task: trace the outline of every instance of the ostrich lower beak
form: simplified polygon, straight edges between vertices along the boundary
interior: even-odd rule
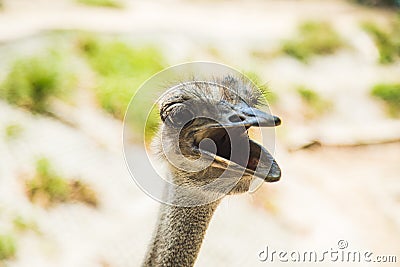
[[[247,131],[251,126],[260,127],[271,127],[279,125],[281,122],[279,118],[256,109],[252,108],[251,113],[244,111],[239,114],[240,121],[236,120],[224,123],[208,125],[204,128],[195,134],[196,146],[203,154],[213,157],[212,166],[221,169],[231,171],[242,176],[253,176],[262,179],[267,182],[275,182],[279,180],[281,176],[281,170],[274,158],[265,148],[251,139],[248,135]],[[200,142],[205,139],[211,139],[213,142],[212,146],[207,146]]]

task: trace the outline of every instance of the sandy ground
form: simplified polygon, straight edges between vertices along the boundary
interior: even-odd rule
[[[200,46],[215,46],[222,49],[219,61],[248,69],[259,69],[272,88],[279,93],[280,101],[272,111],[282,117],[284,123],[277,132],[276,157],[283,171],[282,180],[276,184],[264,186],[254,194],[226,198],[213,218],[196,266],[261,266],[269,264],[258,261],[258,254],[267,245],[272,249],[322,251],[336,249],[338,240],[347,240],[352,251],[372,251],[376,255],[396,255],[399,263],[400,255],[398,240],[400,233],[400,222],[399,143],[394,144],[339,148],[334,146],[395,139],[400,137],[400,122],[387,117],[377,103],[368,97],[369,87],[379,81],[396,81],[400,72],[399,64],[383,67],[376,65],[377,52],[371,41],[358,27],[358,21],[368,17],[372,11],[335,1],[266,1],[236,2],[166,1],[131,1],[125,10],[113,10],[78,6],[69,1],[39,1],[9,0],[5,2],[6,9],[0,15],[0,41],[4,42],[1,58],[8,59],[12,53],[33,53],[20,50],[24,43],[43,30],[58,29],[83,29],[128,35],[137,38],[139,42],[160,42],[168,53],[171,64],[187,60],[209,60],[216,59]],[[0,123],[1,127],[16,122],[25,128],[19,139],[8,142],[0,138],[0,209],[5,219],[19,213],[35,220],[43,234],[28,233],[19,235],[17,258],[5,266],[139,266],[152,232],[159,204],[138,189],[128,172],[122,155],[122,123],[101,112],[93,104],[84,102],[60,111],[60,116],[68,117],[74,124],[75,128],[53,119],[35,116],[0,102]],[[267,61],[253,58],[238,51],[278,46],[280,38],[285,38],[294,32],[296,23],[307,18],[322,18],[331,20],[352,45],[353,49],[341,51],[337,55],[316,59],[308,66],[286,57],[275,58]],[[69,177],[78,177],[91,184],[100,196],[100,208],[94,209],[81,205],[62,205],[48,211],[30,204],[24,194],[19,176],[32,171],[35,158],[41,155],[49,157],[59,171]],[[335,102],[335,109],[321,119],[306,121],[302,118],[300,102],[290,88],[297,84],[307,84]],[[328,147],[288,152],[311,140],[319,140]],[[384,11],[374,13],[375,20],[384,20],[389,14]],[[136,146],[137,158],[146,157],[143,148]],[[339,266],[329,261],[315,265],[324,266]],[[4,219],[1,224],[6,229],[11,227]],[[295,266],[310,266],[298,262]],[[275,261],[271,266],[281,266]],[[369,266],[381,266],[377,262]]]

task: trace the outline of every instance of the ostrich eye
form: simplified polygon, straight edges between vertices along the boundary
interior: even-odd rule
[[[171,111],[167,118],[167,119],[171,124],[172,126],[176,127],[180,127],[185,125],[192,121],[194,117],[194,115],[191,110],[189,110],[186,106],[182,105],[178,106],[180,107],[175,107],[174,110]]]

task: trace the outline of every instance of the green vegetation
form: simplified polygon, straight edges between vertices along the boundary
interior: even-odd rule
[[[252,57],[263,60],[267,60],[275,58],[280,56],[282,52],[274,50],[262,49],[256,48],[258,49],[253,49],[249,52]]]
[[[76,0],[76,2],[90,6],[108,7],[117,8],[121,8],[123,7],[123,3],[121,1],[117,0]]]
[[[150,47],[134,48],[123,42],[119,41],[106,41],[93,37],[87,36],[79,39],[79,47],[86,57],[91,67],[99,74],[106,77],[115,76],[142,78],[147,74],[156,72],[162,69],[164,65],[164,59],[160,52],[155,47]]]
[[[39,233],[38,227],[36,223],[35,222],[31,220],[27,220],[27,219],[21,216],[16,216],[13,221],[14,228],[19,232],[33,231],[37,233]]]
[[[13,236],[9,235],[1,234],[0,237],[0,261],[7,260],[14,258],[16,254],[16,242]]]
[[[400,1],[398,0],[355,0],[355,2],[366,5],[373,6],[395,6],[399,7],[400,5]]]
[[[301,61],[306,62],[314,55],[325,55],[332,54],[340,48],[344,46],[344,42],[336,31],[332,27],[329,23],[325,22],[317,22],[309,21],[301,24],[298,29],[299,33],[298,37],[294,39],[285,41],[282,47],[282,51],[288,55],[293,57]]]
[[[15,139],[19,137],[23,131],[23,129],[21,125],[17,124],[10,124],[5,127],[5,137],[7,141],[9,141],[13,139]]]
[[[112,77],[110,78],[106,77],[104,78],[99,78],[98,83],[94,88],[95,93],[97,100],[102,108],[106,111],[111,114],[118,119],[123,120],[126,110],[130,100],[133,95],[135,90],[139,85],[137,85],[137,81],[133,79]]]
[[[297,88],[297,92],[301,98],[303,102],[307,105],[309,109],[307,113],[306,114],[307,117],[314,117],[318,115],[320,115],[331,109],[332,105],[330,101],[323,98],[316,92],[306,87],[302,86],[301,86]]]
[[[220,49],[217,46],[210,44],[209,45],[205,47],[206,53],[213,57],[215,59],[221,59],[222,57]]]
[[[83,59],[96,75],[92,88],[99,106],[117,119],[123,120],[128,105],[132,97],[143,82],[156,73],[164,69],[166,60],[160,51],[152,46],[133,47],[125,42],[105,37],[100,39],[94,34],[72,32],[67,37],[63,36],[61,40],[74,40],[77,46],[73,47],[75,53],[70,56],[77,56]],[[26,109],[34,113],[38,113],[57,117],[57,114],[53,114],[51,108],[51,101],[55,98],[65,99],[76,85],[78,72],[72,72],[65,67],[71,67],[69,57],[60,55],[65,53],[49,52],[36,56],[22,58],[12,63],[9,73],[0,84],[0,98],[12,104]],[[134,124],[137,132],[141,135],[145,123],[144,119],[138,119]],[[11,127],[5,130],[7,138],[16,135],[18,131],[17,127]],[[153,104],[149,101],[142,101],[138,109],[147,109]],[[150,125],[157,125],[158,118],[151,117]],[[149,95],[153,93],[149,91]]]
[[[131,99],[140,85],[150,77],[163,69],[165,65],[165,61],[164,57],[159,50],[152,46],[148,46],[137,48],[129,46],[128,44],[120,41],[107,41],[95,37],[86,35],[78,39],[78,47],[80,51],[86,59],[89,65],[98,75],[98,81],[94,88],[97,100],[101,107],[116,118],[122,120]],[[144,115],[132,122],[137,132],[141,135],[145,125],[150,128],[158,124],[158,117],[150,116],[149,121],[145,122],[146,116]],[[136,109],[139,110],[148,110],[153,103],[144,100]],[[152,135],[153,131],[146,131],[146,135]]]
[[[400,84],[377,84],[372,88],[371,93],[372,96],[379,99],[385,103],[388,112],[390,116],[396,117],[400,116]]]
[[[77,180],[74,180],[69,183],[70,190],[70,194],[69,198],[71,201],[78,202],[86,203],[87,204],[94,207],[98,206],[98,200],[96,192],[93,190],[86,184],[81,181]]]
[[[400,58],[400,16],[397,22],[395,22],[391,28],[387,30],[385,30],[373,23],[369,22],[362,25],[363,29],[372,37],[378,49],[379,53],[379,62],[382,64],[394,63],[393,62]]]
[[[27,192],[29,199],[33,202],[41,202],[45,207],[55,202],[66,202],[69,194],[69,189],[68,182],[64,179],[55,174],[50,165],[49,161],[45,158],[42,158],[37,161],[36,166],[36,173],[35,178],[26,182]]]
[[[143,82],[166,66],[166,60],[160,51],[156,47],[143,45],[139,47],[133,47],[125,42],[106,37],[100,38],[94,34],[72,32],[67,37],[64,32],[60,40],[74,40],[76,45],[71,56],[77,56],[77,63],[81,57],[96,74],[92,88],[97,102],[101,108],[116,118],[122,120],[125,114],[128,105],[132,97]],[[66,53],[49,52],[34,56],[21,58],[12,63],[9,72],[0,83],[0,97],[9,103],[23,108],[32,112],[58,117],[52,112],[51,103],[54,98],[65,99],[77,83],[77,71],[71,71],[65,67],[71,67],[69,56],[60,56]],[[134,121],[135,131],[142,136],[145,118],[141,118]],[[19,131],[18,127],[11,126],[5,130],[8,140],[18,135]],[[147,110],[153,104],[149,101],[142,101],[137,109]],[[158,121],[158,116],[151,116],[149,126],[154,127]],[[154,93],[149,90],[148,95]]]
[[[161,122],[159,115],[158,105],[154,105],[149,114],[148,115],[148,118],[144,126],[140,126],[141,128],[139,129],[143,129],[145,126],[145,143],[149,145],[153,137],[156,133]],[[141,114],[139,115],[145,117],[147,114]],[[141,109],[144,110],[146,109]]]
[[[31,202],[39,204],[45,207],[48,207],[56,203],[75,202],[82,202],[96,207],[98,201],[95,192],[86,185],[79,181],[74,180],[68,181],[54,172],[49,161],[45,158],[40,158],[36,164],[36,173],[33,179],[26,181],[26,187],[27,195]]]
[[[278,98],[277,94],[273,92],[268,90],[268,86],[264,83],[262,81],[260,77],[257,73],[253,72],[245,72],[245,75],[256,85],[258,89],[262,92],[263,96],[268,103],[269,104],[276,104],[278,100]]]
[[[149,77],[162,69],[165,61],[162,55],[156,48],[152,47],[133,48],[125,43],[118,41],[106,41],[91,37],[84,37],[79,40],[79,46],[80,50],[84,55],[92,69],[100,76],[98,84],[95,87],[95,92],[98,100],[102,108],[117,118],[122,120],[124,116],[125,112],[131,98],[140,85]]]
[[[66,93],[66,91],[72,87],[74,80],[72,75],[67,75],[68,72],[64,70],[61,56],[55,53],[49,53],[44,55],[25,58],[20,59],[14,62],[8,75],[0,86],[0,98],[5,100],[11,104],[27,109],[35,113],[47,113],[49,110],[49,102],[52,97],[59,97]]]

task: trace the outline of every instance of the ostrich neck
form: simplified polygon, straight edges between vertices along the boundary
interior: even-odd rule
[[[193,266],[198,254],[209,223],[213,214],[220,201],[215,202],[201,206],[189,207],[169,206],[171,205],[162,204],[157,225],[157,228],[155,232],[144,262],[143,267],[171,267],[176,266],[185,267],[189,267]]]

